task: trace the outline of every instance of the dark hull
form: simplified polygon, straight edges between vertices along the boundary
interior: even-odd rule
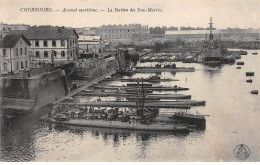
[[[196,127],[200,129],[205,129],[206,127],[206,120],[204,116],[196,117],[197,116],[183,115],[173,115],[172,118],[173,119],[177,121],[178,123],[192,125],[198,126]]]
[[[204,61],[203,64],[209,66],[214,67],[219,66],[223,63],[220,61]]]

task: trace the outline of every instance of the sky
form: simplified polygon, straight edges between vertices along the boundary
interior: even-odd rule
[[[111,24],[122,24],[139,23],[150,27],[159,26],[175,26],[179,27],[183,26],[200,27],[208,27],[209,19],[211,16],[213,19],[213,27],[220,29],[231,27],[232,28],[260,28],[260,0],[0,0],[0,22],[11,24],[22,23],[32,25],[48,25],[74,27],[92,27]],[[130,10],[131,8],[137,10],[138,8],[147,10],[148,8],[159,9],[163,12],[114,12],[115,8],[124,8]],[[53,12],[23,12],[23,8],[52,8]],[[79,9],[86,9],[88,8],[97,9],[98,12],[79,12]],[[77,12],[62,12],[63,8],[70,9],[77,9]],[[112,9],[113,12],[107,12],[108,8]]]

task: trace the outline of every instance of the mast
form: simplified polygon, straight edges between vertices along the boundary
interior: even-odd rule
[[[213,35],[212,31],[213,29],[212,17],[210,17],[209,30],[210,28],[209,41],[212,42],[213,42]]]
[[[143,80],[143,76],[142,78],[142,110],[144,107],[144,96],[145,98],[144,91]]]

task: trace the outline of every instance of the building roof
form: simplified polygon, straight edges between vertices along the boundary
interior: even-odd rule
[[[78,45],[99,45],[101,43],[99,42],[95,42],[97,41],[92,42],[88,41],[81,41],[83,42],[78,42]]]
[[[172,30],[166,30],[165,33],[165,35],[181,35],[192,34],[196,35],[197,34],[209,34],[209,30],[177,30],[179,31],[175,30],[176,31]],[[212,33],[215,33],[213,34],[219,33],[219,30],[213,30]]]
[[[13,48],[17,43],[20,39],[21,37],[30,47],[31,43],[29,41],[24,35],[20,34],[8,34],[10,35],[6,35],[3,39],[0,39],[0,48]]]
[[[141,29],[141,28],[145,29],[145,27],[140,24],[129,24],[127,25],[105,25],[101,26],[96,30],[103,29],[126,29],[124,30],[133,29]]]
[[[97,41],[101,40],[101,37],[99,36],[93,36],[83,35],[79,35],[79,41]]]
[[[231,33],[229,34],[236,33],[254,33],[252,34],[258,33],[258,34],[260,33],[260,29],[221,29],[219,30],[213,30],[212,33],[216,34],[220,33],[221,34],[227,33],[227,34]],[[165,33],[167,35],[188,34],[207,34],[205,33],[209,34],[209,30],[174,30],[176,31],[172,30],[166,30]]]
[[[59,39],[66,39],[71,38],[71,37],[74,33],[78,39],[79,37],[75,30],[73,29],[66,28],[62,27],[44,26],[34,26],[25,31],[17,31],[12,33],[21,33],[29,40],[41,40],[39,39],[45,40],[43,39],[49,40],[54,39],[52,40]]]

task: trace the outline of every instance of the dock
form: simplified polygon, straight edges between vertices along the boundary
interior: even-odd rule
[[[110,76],[116,73],[115,69],[114,71],[113,69],[112,71],[96,79],[85,83],[80,87],[74,90],[68,94],[64,97],[53,102],[53,104],[57,104],[71,97],[80,92],[86,88],[87,88],[96,83],[104,79],[108,76]]]

